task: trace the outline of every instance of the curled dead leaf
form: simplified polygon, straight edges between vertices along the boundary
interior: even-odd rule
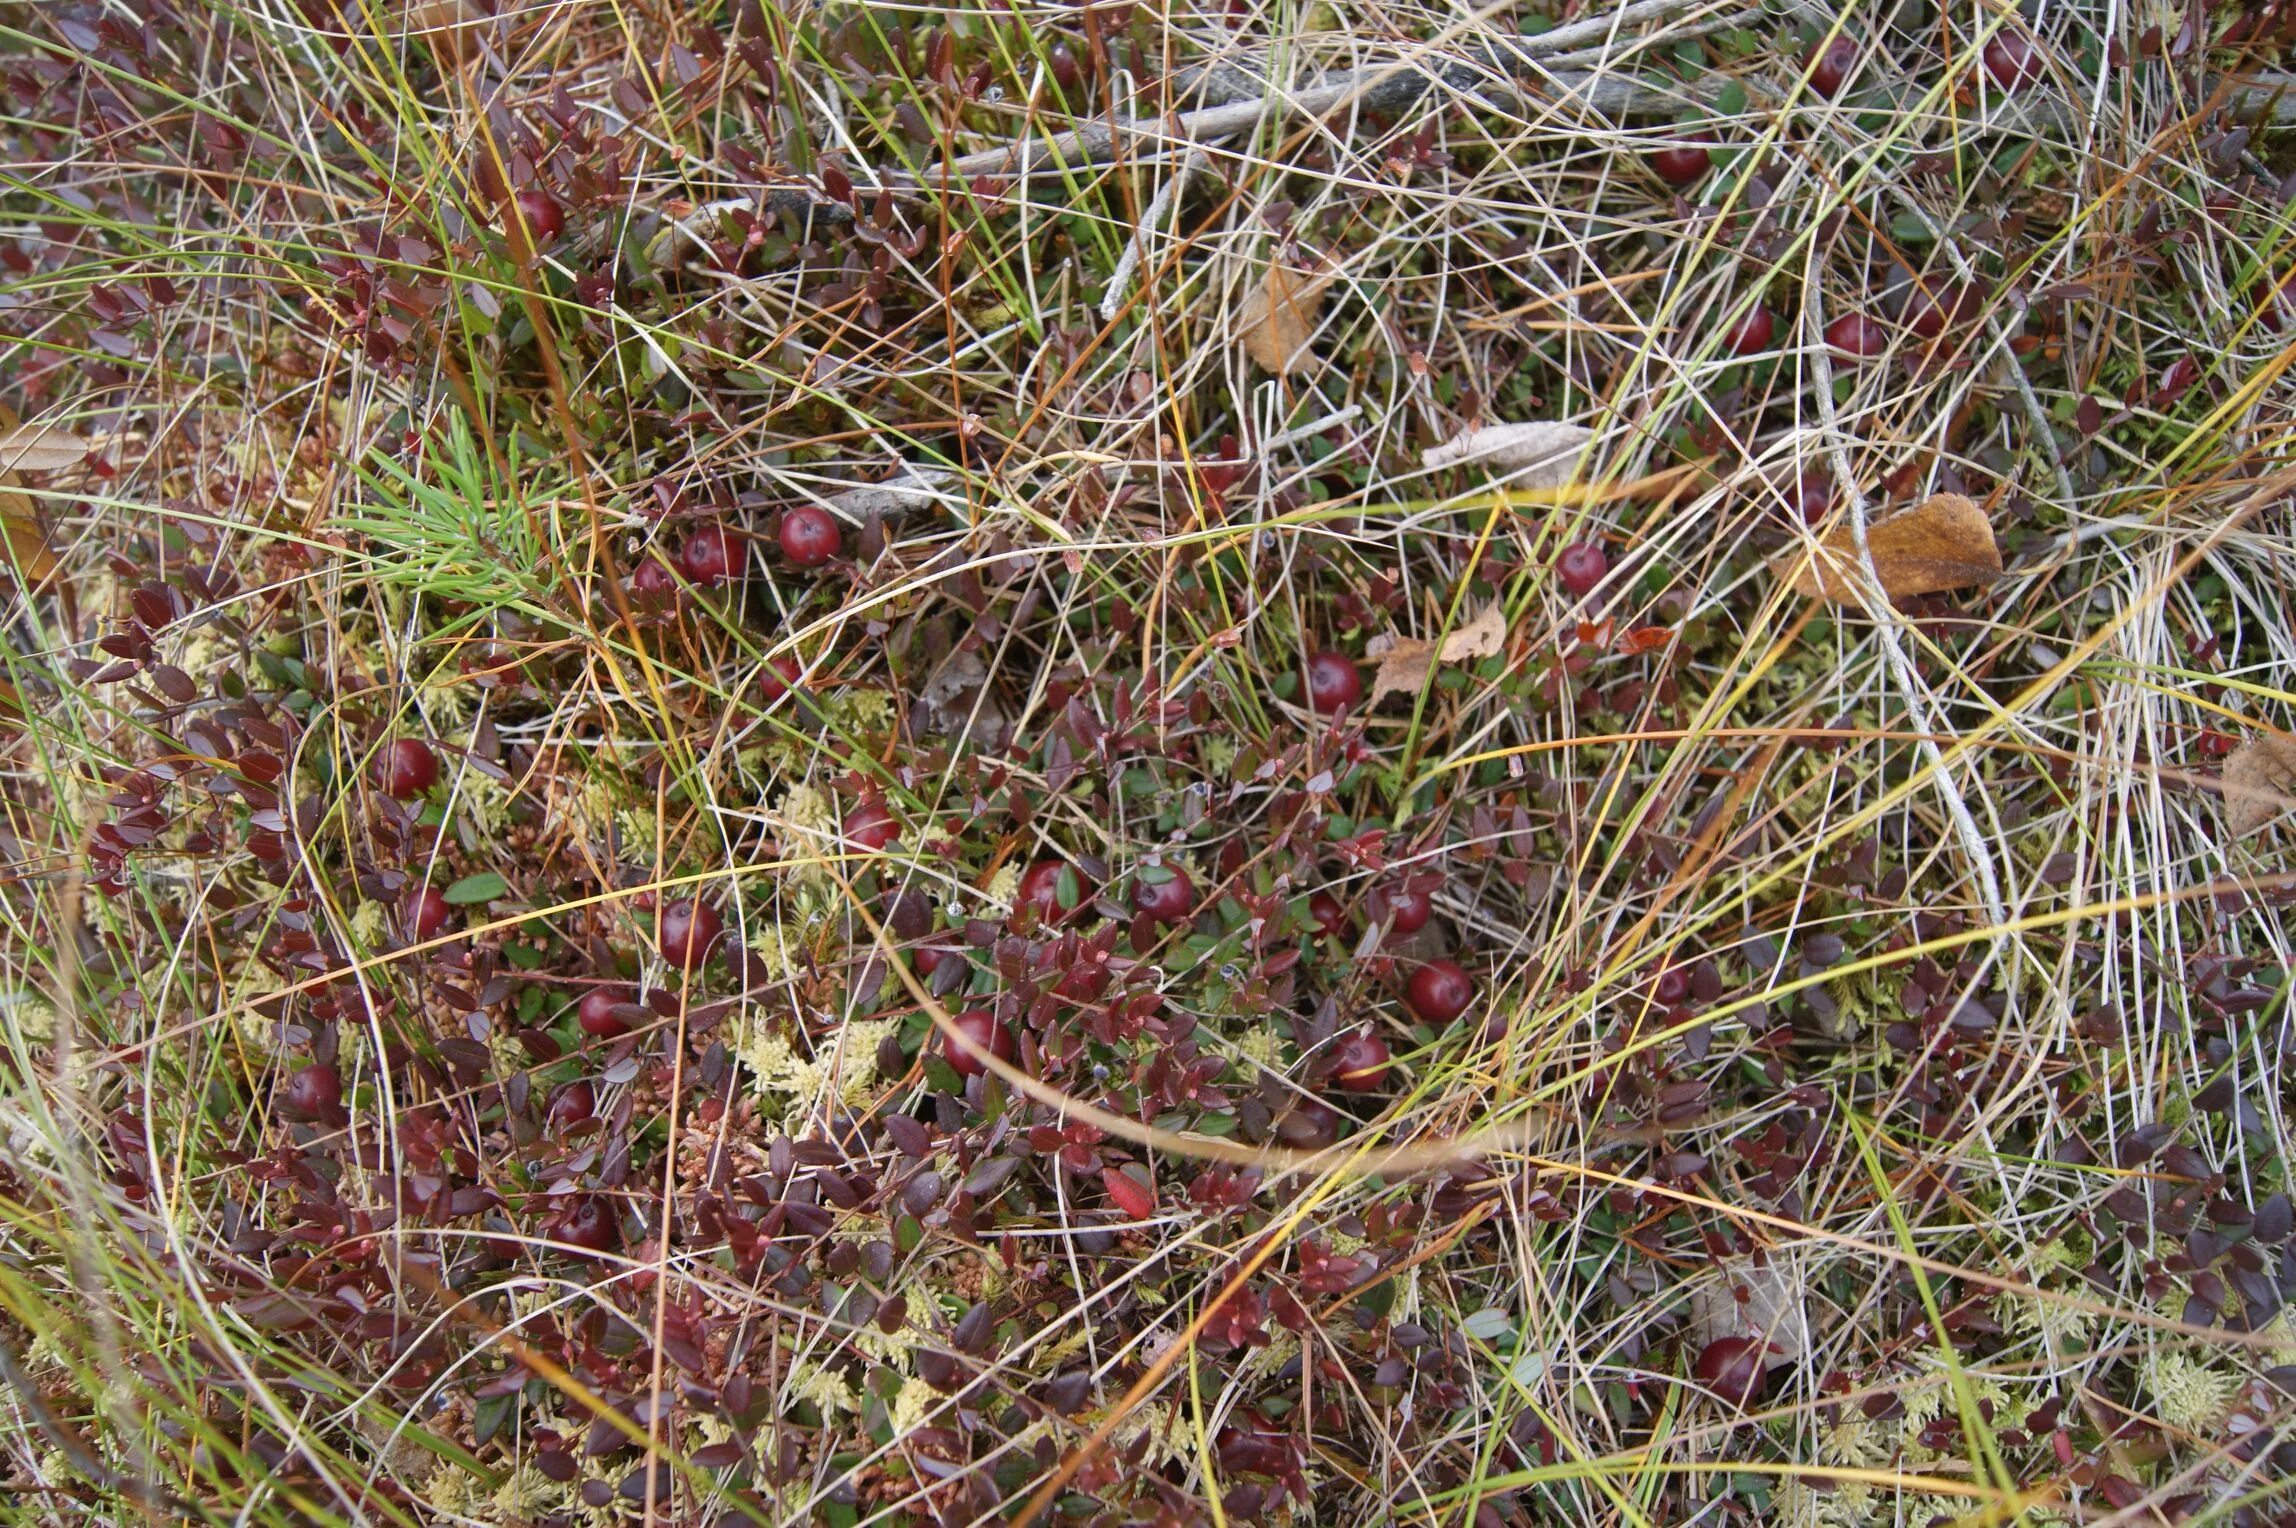
[[[1507,633],[1504,611],[1495,601],[1478,612],[1474,618],[1445,637],[1441,644],[1415,638],[1393,639],[1367,646],[1366,655],[1380,660],[1366,706],[1376,706],[1388,693],[1416,693],[1437,664],[1462,662],[1495,655],[1504,649]]]
[[[34,424],[14,426],[0,435],[0,472],[25,471],[55,471],[75,465],[87,455],[92,446],[85,438],[55,425]]]
[[[1422,463],[1429,471],[1468,462],[1510,472],[1518,486],[1534,490],[1568,487],[1595,432],[1584,426],[1551,421],[1491,425],[1467,431],[1450,441],[1425,451]]]
[[[2221,781],[2228,835],[2235,839],[2246,837],[2274,821],[2296,803],[2296,737],[2268,731],[2247,741],[2226,758]]]
[[[1238,331],[1247,354],[1265,370],[1281,375],[1300,369],[1312,358],[1308,346],[1320,312],[1322,294],[1333,278],[1327,272],[1303,273],[1280,262],[1271,262],[1262,281],[1248,295],[1237,315]]]
[[[1894,599],[1990,584],[2003,574],[2003,561],[1990,523],[1977,503],[1960,494],[1943,493],[1868,527],[1867,543],[1885,595]],[[1839,602],[1853,600],[1866,583],[1851,528],[1844,523],[1827,534],[1814,549],[1791,549],[1773,565],[1799,594]]]

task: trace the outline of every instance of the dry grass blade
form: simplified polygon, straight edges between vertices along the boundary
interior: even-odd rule
[[[1990,523],[1981,507],[1965,495],[1943,492],[1868,528],[1868,546],[1885,595],[1894,599],[1986,585],[2001,577],[2004,564]],[[1867,584],[1851,528],[1843,524],[1827,534],[1815,548],[1791,550],[1777,564],[1798,594],[1839,602],[1855,600]]]

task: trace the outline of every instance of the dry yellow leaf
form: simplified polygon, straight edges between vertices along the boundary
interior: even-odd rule
[[[0,471],[53,471],[68,467],[83,459],[91,447],[86,439],[58,426],[36,425],[11,427],[0,435]]]
[[[2296,737],[2275,733],[2263,733],[2240,746],[2226,759],[2221,781],[2228,833],[2235,839],[2248,836],[2281,816],[2296,800]]]
[[[1893,599],[1989,584],[2001,576],[2003,565],[1997,542],[1983,510],[1966,496],[1944,492],[1868,528],[1867,541],[1884,593]],[[1839,602],[1853,599],[1865,583],[1851,528],[1843,524],[1828,534],[1814,550],[1790,550],[1776,564],[1797,593]]]
[[[1504,649],[1507,632],[1503,609],[1495,602],[1479,612],[1471,621],[1450,633],[1440,645],[1421,639],[1397,639],[1376,650],[1367,650],[1367,655],[1380,659],[1366,706],[1376,706],[1388,693],[1416,693],[1437,663],[1455,663],[1496,655]]]
[[[6,557],[29,585],[44,581],[61,564],[47,545],[45,532],[33,501],[23,491],[13,466],[20,464],[37,471],[76,463],[86,452],[88,443],[67,432],[44,426],[23,427],[14,412],[0,404],[0,541],[4,541]]]
[[[1278,262],[1270,264],[1263,280],[1248,296],[1238,314],[1238,328],[1247,354],[1264,369],[1282,375],[1301,368],[1313,357],[1307,347],[1320,311],[1322,293],[1332,279],[1328,273],[1303,273]]]

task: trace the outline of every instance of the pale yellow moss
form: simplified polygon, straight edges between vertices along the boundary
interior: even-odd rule
[[[742,937],[744,946],[750,955],[766,967],[766,980],[783,981],[797,969],[796,948],[789,930],[782,924],[760,916],[745,924]]]
[[[585,773],[580,789],[574,793],[571,809],[576,820],[594,833],[615,826],[619,806],[618,795],[613,785],[601,769],[593,767]]]
[[[791,1112],[801,1114],[832,1097],[851,1107],[867,1104],[881,1081],[876,1062],[877,1046],[898,1027],[893,1019],[850,1021],[838,1037],[825,1037],[813,1057],[800,1056],[785,1030],[753,1013],[734,1052],[755,1078],[758,1093],[786,1098]]]
[[[1991,1305],[1994,1317],[2008,1332],[2038,1334],[2044,1340],[2044,1351],[2053,1351],[2061,1355],[2086,1351],[2093,1320],[2087,1311],[2041,1295],[2011,1293],[1998,1296]]]
[[[458,788],[463,808],[474,822],[489,836],[498,835],[511,825],[512,808],[515,797],[510,786],[477,769],[466,769],[458,776]]]
[[[477,708],[477,691],[473,686],[448,682],[445,676],[435,676],[426,680],[415,692],[414,703],[427,728],[434,736],[450,736],[462,729],[469,721]]]
[[[1260,1070],[1280,1071],[1284,1038],[1273,1025],[1253,1025],[1247,1027],[1235,1043],[1244,1063],[1240,1069],[1244,1080],[1247,1084],[1255,1079]]]
[[[983,900],[999,911],[1010,911],[1017,894],[1024,870],[1016,863],[1008,863],[995,871],[981,890]]]
[[[175,660],[176,665],[197,680],[204,681],[218,668],[235,663],[238,657],[238,645],[213,624],[203,624],[189,631],[179,644]]]
[[[58,1016],[53,1005],[40,993],[27,990],[0,997],[0,1022],[5,1022],[12,1041],[27,1047],[45,1045],[53,1041]]]
[[[1142,1467],[1153,1467],[1183,1456],[1193,1447],[1189,1436],[1174,1420],[1172,1409],[1162,1401],[1146,1401],[1131,1412],[1117,1425],[1111,1436],[1120,1452],[1128,1452],[1132,1445],[1145,1435],[1149,1441],[1141,1461]]]
[[[876,739],[889,733],[895,717],[894,699],[888,691],[850,686],[814,700],[823,718],[818,736],[828,738]],[[777,736],[766,740],[761,750],[765,759],[786,775],[801,776],[821,753],[821,745],[812,738],[799,739]]]
[[[454,1463],[443,1462],[424,1485],[424,1498],[437,1511],[462,1518],[471,1518],[486,1503],[481,1493],[482,1482]]]
[[[862,1397],[840,1374],[833,1370],[811,1365],[799,1365],[783,1389],[785,1402],[809,1401],[826,1416],[844,1413],[856,1413],[861,1409]]]
[[[1198,756],[1207,773],[1217,776],[1226,776],[1242,750],[1234,737],[1224,734],[1212,734],[1200,738],[1197,747]]]
[[[924,1380],[912,1377],[906,1379],[888,1406],[888,1419],[895,1438],[904,1436],[920,1427],[929,1425],[937,1409],[948,1403],[948,1399]]]
[[[1857,1467],[1874,1468],[1886,1464],[1895,1452],[1897,1442],[1893,1429],[1853,1415],[1824,1430],[1820,1442],[1821,1451],[1828,1461]]]
[[[574,1482],[557,1483],[529,1463],[515,1470],[491,1496],[490,1504],[498,1519],[506,1523],[533,1519],[578,1510],[581,1505],[577,1487]]]
[[[350,930],[359,948],[368,951],[380,950],[389,939],[389,919],[384,903],[369,900],[361,902],[353,911],[349,923]]]
[[[2148,1383],[2161,1421],[2172,1428],[2189,1433],[2203,1433],[2211,1430],[2224,1416],[2238,1392],[2240,1383],[2234,1375],[2218,1371],[2181,1352],[2166,1352],[2154,1358]]]

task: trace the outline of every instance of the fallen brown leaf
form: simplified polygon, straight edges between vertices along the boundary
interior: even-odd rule
[[[1262,282],[1248,295],[1238,314],[1239,333],[1248,356],[1265,369],[1282,376],[1302,367],[1312,358],[1307,346],[1320,311],[1322,293],[1332,280],[1328,273],[1303,273],[1278,262],[1270,263]]]
[[[2280,817],[2296,799],[2296,737],[2268,731],[2250,739],[2226,758],[2221,780],[2228,834],[2235,839],[2246,837]]]
[[[0,404],[0,540],[5,542],[7,557],[29,584],[41,583],[61,565],[48,546],[45,531],[33,500],[22,491],[15,466],[43,472],[74,464],[86,454],[88,442],[53,426],[23,426],[13,412]]]
[[[35,424],[8,428],[0,437],[0,471],[53,471],[68,467],[83,459],[91,448],[86,439],[58,426]]]
[[[1868,527],[1868,544],[1886,596],[1900,598],[1988,584],[2001,577],[2004,565],[1990,524],[1980,506],[1963,495],[1943,493]],[[1851,528],[1845,524],[1830,532],[1813,551],[1791,550],[1775,563],[1797,593],[1838,602],[1851,600],[1865,583]]]
[[[1450,633],[1440,645],[1421,639],[1394,639],[1385,645],[1367,649],[1367,655],[1380,660],[1366,705],[1375,706],[1389,693],[1418,691],[1437,663],[1456,663],[1498,654],[1504,648],[1507,632],[1503,609],[1495,602],[1478,613],[1471,621]]]

